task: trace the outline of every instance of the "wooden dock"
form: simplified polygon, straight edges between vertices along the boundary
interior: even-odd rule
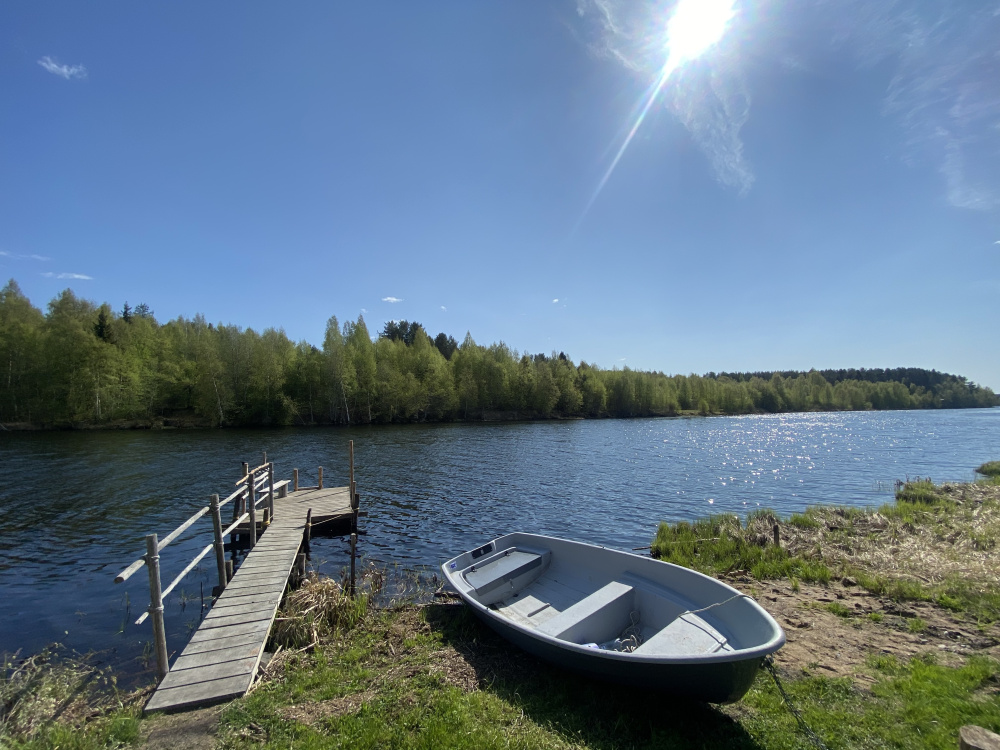
[[[352,507],[350,487],[305,488],[290,492],[283,498],[274,498],[273,518],[172,666],[145,707],[144,712],[176,710],[226,701],[243,695],[248,691],[256,675],[273,622],[306,537],[307,519],[311,512],[311,527],[317,531],[337,535],[356,531],[357,507]]]

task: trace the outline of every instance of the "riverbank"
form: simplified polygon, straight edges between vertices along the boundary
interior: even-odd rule
[[[728,746],[750,748],[811,747],[765,672],[741,702],[731,706],[665,704],[659,696],[583,680],[554,669],[510,647],[472,617],[464,606],[450,599],[380,608],[346,601],[333,582],[323,578],[290,597],[265,678],[249,697],[220,708],[169,717],[137,718],[142,695],[118,696],[102,705],[80,702],[85,671],[55,673],[36,670],[33,681],[56,685],[28,710],[17,708],[17,681],[6,680],[4,742],[13,747],[101,747],[144,742],[152,748],[203,747],[497,747]],[[820,507],[784,519],[759,511],[743,524],[721,517],[662,527],[653,546],[659,554],[716,574],[758,599],[784,626],[789,642],[775,657],[780,678],[807,722],[829,747],[955,747],[959,726],[972,723],[1000,731],[1000,631],[995,548],[1000,535],[1000,481],[938,486],[919,480],[900,487],[894,503],[867,510]],[[19,734],[11,716],[32,716],[31,735]],[[380,580],[369,577],[369,588],[380,589]]]

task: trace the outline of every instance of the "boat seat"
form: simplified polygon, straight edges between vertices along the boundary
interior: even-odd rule
[[[601,588],[570,606],[558,614],[539,625],[538,631],[557,638],[578,643],[603,642],[618,635],[629,623],[634,601],[633,587],[617,581],[612,581]]]
[[[480,600],[486,595],[505,585],[510,584],[517,578],[543,565],[544,560],[543,555],[516,549],[507,550],[481,564],[476,564],[472,566],[463,573],[464,578],[473,588]]]

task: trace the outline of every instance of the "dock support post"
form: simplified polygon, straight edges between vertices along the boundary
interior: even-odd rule
[[[308,508],[307,513],[304,531],[304,551],[307,558],[311,560],[311,546],[310,542],[311,538],[311,529],[312,509]]]
[[[350,538],[351,554],[350,577],[350,596],[353,598],[356,592],[356,557],[357,533],[351,533]]]
[[[269,504],[268,502],[270,520],[274,521],[274,481],[273,464],[268,464],[269,497]]]
[[[254,483],[255,479],[252,475],[248,482],[248,503],[251,547],[255,545],[257,541],[256,516],[256,503]]]
[[[221,513],[219,505],[219,495],[214,493],[211,497],[211,509],[214,531],[214,544],[219,580],[219,591],[220,595],[225,588],[228,581],[226,570],[226,564],[224,548],[224,540],[222,536],[222,532]]]
[[[296,467],[293,471],[293,491],[298,491],[299,487],[299,471]]]
[[[778,524],[773,525],[773,541],[775,546],[780,547],[780,529]]]
[[[225,561],[227,583],[232,580],[234,573],[234,559],[230,559]]]
[[[242,513],[243,498],[240,494],[233,503],[232,521],[234,524]],[[249,472],[249,466],[248,462],[242,462],[242,472],[241,477],[246,477]]]
[[[318,469],[318,489],[323,489],[323,468],[321,465]]]
[[[157,665],[157,676],[161,680],[168,674],[168,663],[163,614],[163,609],[157,535],[153,533],[146,536],[146,562],[148,570],[151,596],[150,613],[152,620],[155,653]]]

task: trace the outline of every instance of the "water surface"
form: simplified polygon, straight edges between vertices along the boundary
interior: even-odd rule
[[[144,569],[122,586],[111,583],[116,573],[143,553],[145,533],[166,534],[204,504],[212,492],[229,495],[244,460],[257,464],[265,450],[282,479],[298,466],[303,484],[316,483],[316,467],[323,465],[326,484],[347,484],[347,441],[355,440],[357,480],[363,508],[369,512],[360,546],[364,556],[395,567],[432,570],[443,559],[513,529],[564,536],[628,550],[650,544],[658,522],[691,519],[713,512],[745,513],[757,507],[772,507],[784,515],[821,502],[871,507],[890,500],[895,480],[927,475],[936,481],[972,479],[975,466],[1000,457],[1000,409],[984,410],[806,414],[677,419],[620,420],[255,431],[0,433],[0,454],[8,478],[0,493],[4,521],[0,538],[0,651],[32,653],[55,641],[79,650],[103,650],[108,661],[128,671],[141,670],[150,638],[150,625],[131,625],[148,603],[148,587]],[[201,593],[213,587],[214,561],[211,555],[182,584],[166,605],[168,647],[179,651],[200,618]],[[211,539],[207,518],[163,553],[165,584]],[[343,540],[320,540],[314,547],[314,563],[334,574],[346,560]]]

